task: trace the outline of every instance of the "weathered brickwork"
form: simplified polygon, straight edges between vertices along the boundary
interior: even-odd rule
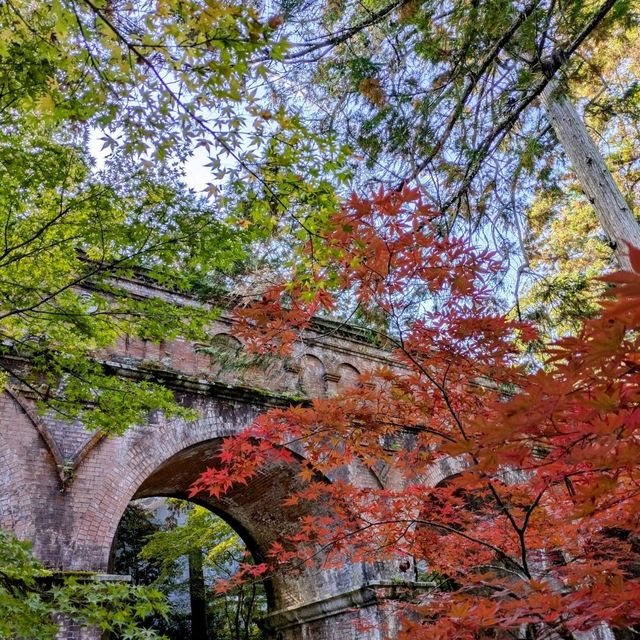
[[[130,499],[155,495],[185,497],[190,484],[214,461],[216,451],[223,437],[241,432],[270,404],[283,401],[284,396],[331,394],[354,384],[359,374],[387,359],[385,354],[368,345],[357,333],[338,329],[328,323],[308,332],[290,359],[249,366],[246,370],[230,371],[196,346],[181,339],[159,345],[123,337],[113,351],[100,356],[134,376],[152,371],[166,381],[183,404],[196,410],[199,418],[191,422],[154,415],[121,437],[106,438],[85,431],[80,424],[65,424],[37,413],[30,398],[15,388],[5,393],[0,400],[0,527],[33,541],[36,554],[50,567],[65,570],[91,570],[108,573],[111,546],[120,519]],[[394,567],[353,565],[337,570],[314,571],[288,579],[275,579],[270,589],[273,635],[287,640],[320,639],[382,638],[384,616],[368,586],[395,577]],[[276,464],[264,470],[253,482],[217,501],[204,498],[200,501],[228,519],[258,556],[293,527],[303,513],[281,508],[281,500],[296,486],[297,468]],[[384,469],[371,470],[354,464],[348,475],[353,482],[377,487],[388,480]],[[227,348],[238,344],[230,319],[221,318],[211,330]],[[91,630],[66,629],[65,638],[93,638]],[[371,631],[357,631],[354,619],[371,622]]]

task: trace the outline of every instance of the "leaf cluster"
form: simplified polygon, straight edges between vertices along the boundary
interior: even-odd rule
[[[532,327],[504,315],[491,301],[491,281],[499,267],[490,253],[476,251],[461,239],[442,235],[429,208],[410,190],[351,199],[334,219],[333,231],[327,239],[338,280],[352,290],[360,305],[382,309],[395,328],[397,368],[377,367],[361,376],[360,384],[332,398],[316,398],[311,405],[274,410],[259,418],[250,430],[224,443],[215,466],[203,473],[191,491],[218,496],[255,476],[265,464],[287,464],[297,468],[301,486],[283,504],[303,512],[296,532],[272,546],[271,571],[290,571],[309,564],[335,565],[384,559],[403,573],[416,561],[421,569],[445,577],[436,588],[405,605],[402,638],[469,638],[498,633],[519,634],[524,627],[531,638],[575,637],[604,623],[616,628],[637,625],[640,449],[637,442],[640,423],[639,369],[640,249],[629,247],[633,271],[613,274],[602,280],[610,285],[596,315],[583,324],[578,334],[544,346],[545,366],[531,371],[521,363],[520,346],[538,338]],[[271,299],[243,312],[253,342],[283,335],[333,303],[331,292],[322,288],[309,298],[309,290],[301,287],[295,308],[277,287]],[[444,296],[438,309],[406,303],[405,291],[418,284]],[[364,486],[347,480],[354,466],[378,479]]]
[[[135,586],[118,582],[103,582],[92,575],[80,576],[59,576],[46,569],[32,556],[29,545],[0,531],[0,636],[43,640],[56,638],[59,630],[58,622],[63,618],[74,623],[115,633],[120,637],[135,640],[159,638],[153,631],[144,627],[145,621],[152,615],[167,615],[167,606],[164,597],[157,589]]]

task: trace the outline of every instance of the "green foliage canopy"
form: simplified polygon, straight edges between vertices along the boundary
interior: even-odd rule
[[[31,554],[29,545],[0,532],[0,638],[21,638],[25,640],[53,640],[57,637],[58,625],[56,621],[61,615],[76,623],[115,633],[120,637],[132,640],[149,640],[158,637],[152,630],[144,628],[143,623],[152,614],[166,616],[167,607],[163,596],[159,590],[150,587],[134,586],[121,582],[102,582],[89,574],[64,577],[58,576],[43,567]]]

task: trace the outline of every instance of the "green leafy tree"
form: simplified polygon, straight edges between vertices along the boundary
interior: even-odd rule
[[[282,59],[267,62],[288,80],[280,86],[282,99],[305,103],[309,120],[319,129],[331,130],[354,150],[351,159],[355,187],[381,182],[393,188],[405,182],[417,181],[436,210],[443,212],[441,226],[474,235],[476,242],[496,247],[512,263],[508,273],[518,273],[506,282],[519,295],[529,292],[521,307],[532,306],[531,315],[540,315],[551,291],[561,297],[544,321],[575,327],[577,307],[594,308],[589,301],[598,293],[585,285],[590,275],[611,265],[613,247],[625,264],[624,243],[640,236],[633,212],[637,210],[637,58],[638,13],[636,3],[614,0],[569,2],[494,0],[480,3],[398,0],[383,2],[280,2],[282,22],[278,33],[290,43]],[[560,103],[573,109],[574,123],[588,128],[616,181],[609,178],[605,189],[593,172],[578,170],[570,145],[558,146],[559,124],[547,116]],[[568,247],[568,260],[555,259],[568,233],[552,238],[560,229],[574,232]],[[544,221],[539,217],[541,201],[548,203],[553,202]],[[585,229],[585,216],[589,218],[587,249],[580,247]],[[626,224],[622,229],[613,213],[619,209]],[[602,193],[613,199],[604,204]]]
[[[184,522],[152,535],[142,550],[140,558],[160,563],[162,571],[155,584],[166,590],[189,591],[193,610],[194,596],[205,601],[209,632],[205,637],[211,640],[256,640],[263,637],[256,624],[256,617],[266,612],[266,597],[261,582],[241,583],[232,590],[216,589],[216,584],[231,580],[239,568],[241,563],[246,562],[248,553],[244,544],[236,532],[223,520],[205,508],[193,505],[185,507],[183,503],[177,506],[177,512],[183,514]],[[185,556],[189,559],[187,572],[184,571],[184,562]],[[204,589],[203,593],[194,593],[194,589]],[[200,577],[201,584],[193,583]]]
[[[256,640],[262,636],[255,619],[266,611],[266,599],[263,585],[258,582],[242,584],[230,590],[215,587],[233,578],[241,563],[246,562],[247,552],[244,543],[230,526],[207,509],[180,501],[169,500],[169,515],[163,522],[159,522],[156,514],[147,507],[133,503],[127,508],[118,529],[115,550],[115,570],[132,576],[134,583],[142,585],[152,585],[167,595],[171,610],[166,619],[156,618],[154,627],[171,638],[180,638],[187,634],[193,638],[205,638],[209,640]]]
[[[311,209],[316,217],[336,206],[332,184],[321,175],[323,170],[336,169],[332,140],[309,133],[295,113],[276,108],[266,87],[268,67],[255,63],[256,56],[281,57],[287,44],[271,39],[276,24],[245,3],[168,0],[134,3],[105,0],[63,0],[47,3],[13,0],[0,6],[0,223],[4,233],[0,248],[0,329],[3,353],[1,365],[10,382],[32,393],[41,406],[69,419],[79,418],[88,428],[119,433],[133,423],[144,421],[149,410],[162,409],[168,416],[179,411],[169,393],[150,379],[133,381],[115,376],[103,357],[118,336],[127,335],[157,341],[178,336],[207,343],[206,328],[216,313],[215,305],[167,305],[159,296],[136,300],[122,280],[141,277],[209,304],[259,251],[256,245],[293,223],[300,232]],[[207,199],[197,197],[182,185],[182,164],[198,148],[206,154],[211,175]],[[97,133],[103,142],[103,169],[95,165],[91,140]],[[279,240],[278,251],[268,251],[277,266],[288,251],[286,242]]]
[[[520,300],[520,309],[523,317],[530,317],[548,336],[575,330],[583,318],[594,313],[596,306],[594,302],[604,286],[592,278],[611,268],[613,253],[611,243],[602,231],[592,206],[582,192],[570,167],[559,166],[550,147],[545,147],[545,159],[539,166],[540,187],[535,194],[528,212],[528,236],[525,240],[526,259],[522,272],[532,274]],[[640,59],[634,44],[640,35],[637,18],[618,26],[612,37],[594,38],[590,47],[584,50],[572,84],[574,99],[584,115],[586,125],[600,143],[606,163],[612,170],[622,193],[633,211],[638,211],[639,143],[640,114],[638,96],[638,78],[640,74]]]
[[[198,197],[184,186],[180,164],[197,144],[208,151],[211,162],[223,162],[244,176],[251,174],[250,152],[256,152],[242,138],[251,83],[265,76],[247,63],[251,52],[268,50],[277,57],[279,46],[268,42],[270,27],[252,8],[225,2],[182,2],[56,1],[48,3],[12,0],[0,4],[0,351],[1,384],[34,397],[40,409],[69,420],[80,420],[87,429],[119,434],[132,424],[146,422],[150,410],[189,416],[149,371],[138,379],[124,378],[108,356],[117,338],[124,335],[158,342],[179,336],[207,343],[207,328],[218,311],[216,302],[231,276],[246,266],[250,241],[262,234],[225,222],[220,203]],[[26,637],[54,612],[105,628],[110,614],[125,636],[145,615],[145,599],[153,599],[119,584],[64,583],[43,592],[34,579],[50,575],[34,561],[21,560],[17,544],[3,535],[4,575],[35,575],[22,585],[10,580],[2,606],[8,606],[1,635]],[[174,305],[159,295],[140,297],[131,294],[137,280],[191,299],[194,304]],[[90,140],[99,134],[108,157],[97,166]],[[49,621],[39,637],[54,633],[55,624]]]
[[[149,380],[130,381],[117,376],[104,364],[109,350],[119,336],[126,335],[156,341],[181,336],[205,341],[207,325],[216,314],[216,306],[178,305],[163,301],[161,295],[138,299],[130,294],[130,279],[144,277],[167,289],[189,294],[199,280],[222,281],[225,275],[237,269],[245,256],[243,235],[224,225],[212,208],[165,175],[133,171],[123,180],[112,174],[92,174],[87,154],[70,143],[62,144],[44,133],[24,128],[0,137],[0,168],[3,178],[0,193],[0,222],[4,230],[0,250],[0,331],[3,357],[0,364],[11,383],[32,392],[43,407],[69,419],[80,418],[88,428],[118,433],[131,424],[144,421],[150,409],[162,409],[169,414],[177,412],[171,393]]]
[[[111,164],[133,159],[147,168],[153,163],[182,162],[198,148],[212,175],[207,190],[220,206],[236,203],[240,221],[256,223],[263,233],[271,231],[286,212],[288,224],[300,225],[298,209],[312,205],[320,209],[333,191],[323,174],[330,169],[337,174],[339,166],[331,135],[314,133],[302,123],[297,107],[285,109],[272,87],[274,79],[263,60],[281,59],[288,44],[272,37],[279,24],[278,16],[269,16],[259,4],[221,0],[173,0],[122,2],[115,0],[62,0],[47,4],[11,0],[0,11],[0,30],[5,38],[0,53],[7,70],[6,110],[11,114],[17,109],[26,112],[31,120],[73,124],[78,129],[99,131]]]
[[[225,225],[214,209],[185,189],[164,150],[180,129],[172,125],[177,112],[169,107],[171,95],[154,93],[157,85],[148,87],[148,103],[144,107],[145,78],[162,78],[148,69],[142,74],[140,61],[117,35],[111,3],[35,3],[15,1],[0,6],[0,120],[0,223],[4,231],[0,251],[0,328],[5,379],[34,395],[41,406],[69,419],[80,418],[88,428],[118,433],[133,423],[143,421],[150,410],[159,408],[170,414],[179,411],[170,393],[148,380],[126,381],[105,368],[103,356],[118,337],[125,334],[153,340],[201,336],[216,309],[193,305],[181,308],[164,303],[160,298],[134,299],[119,279],[143,275],[167,289],[189,293],[197,281],[219,279],[219,273],[233,271],[244,256],[242,235]],[[89,133],[95,127],[118,130],[123,137],[122,152],[101,172],[97,172],[89,151]],[[139,33],[133,16],[121,18],[131,32]],[[179,23],[179,15],[165,13],[165,27]],[[217,67],[210,74],[224,84],[224,75]],[[153,145],[153,156],[142,158],[143,149]],[[177,141],[172,150],[175,158],[181,143]],[[143,23],[146,15],[131,9]],[[157,25],[147,25],[160,36]]]
[[[0,532],[0,637],[40,640],[56,639],[61,618],[81,625],[93,627],[135,640],[147,640],[158,637],[153,631],[145,627],[145,623],[151,615],[166,616],[167,607],[164,597],[159,590],[150,587],[134,586],[120,582],[102,582],[90,575],[58,576],[46,569],[32,556],[29,545]]]
[[[590,75],[575,61],[592,50],[594,41],[625,36],[638,17],[627,2],[567,2],[494,0],[483,3],[452,2],[448,4],[402,0],[390,2],[351,3],[331,2],[320,3],[282,2],[282,35],[290,40],[289,50],[275,64],[297,79],[296,88],[303,92],[320,126],[332,126],[361,154],[369,175],[392,184],[419,178],[438,210],[454,209],[449,215],[471,215],[468,208],[473,202],[483,204],[478,213],[486,211],[500,176],[494,173],[530,163],[537,154],[543,129],[548,134],[547,121],[542,121],[534,103],[553,76],[562,71],[570,81]]]
[[[127,506],[118,527],[113,547],[112,565],[114,573],[122,575],[130,575],[133,583],[138,584],[148,585],[158,578],[161,572],[161,567],[159,563],[152,560],[147,561],[139,556],[141,552],[150,537],[162,529],[162,525],[154,520],[152,514],[145,508],[134,502]]]

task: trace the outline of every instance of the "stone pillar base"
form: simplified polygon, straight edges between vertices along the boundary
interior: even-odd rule
[[[395,603],[406,599],[409,593],[426,590],[435,586],[429,583],[378,581],[347,592],[309,603],[272,612],[261,619],[261,626],[272,634],[275,640],[380,640],[396,637],[398,628]]]

